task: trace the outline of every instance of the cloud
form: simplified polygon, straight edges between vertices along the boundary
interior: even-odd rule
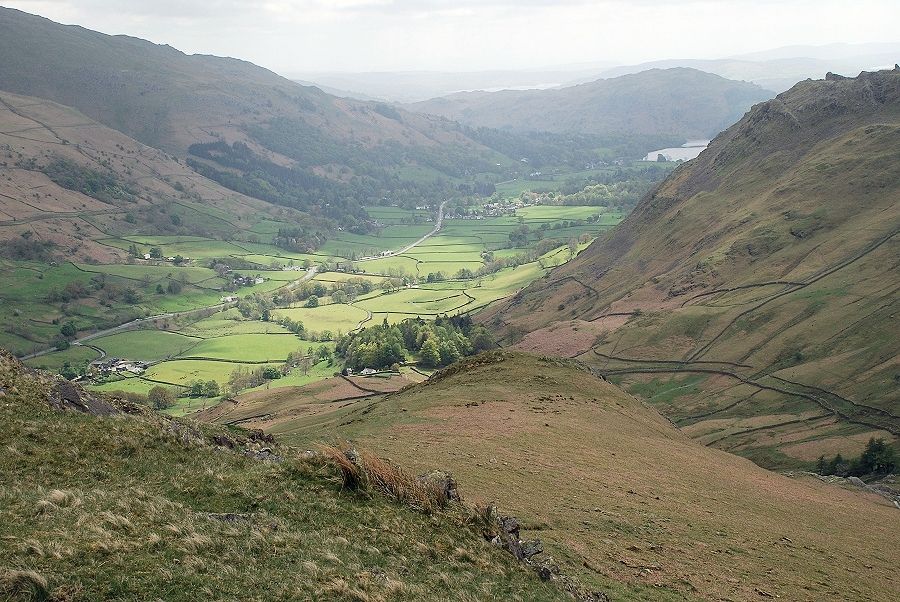
[[[6,0],[5,5],[112,34],[124,33],[171,45],[188,52],[216,54],[244,58],[283,73],[335,70],[357,71],[418,69],[469,70],[523,67],[608,60],[626,64],[662,58],[714,58],[791,44],[884,41],[900,38],[894,31],[896,0],[857,0],[851,9],[841,0],[452,0]]]

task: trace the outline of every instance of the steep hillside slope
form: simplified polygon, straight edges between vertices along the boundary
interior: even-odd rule
[[[790,478],[763,470],[745,459],[694,443],[648,406],[572,362],[505,352],[493,352],[462,361],[422,383],[382,398],[333,403],[297,397],[293,406],[256,419],[279,437],[305,445],[332,435],[348,437],[415,468],[438,465],[454,471],[467,498],[495,502],[524,521],[528,537],[539,537],[564,569],[609,592],[613,600],[761,599],[815,600],[830,597],[843,600],[887,600],[898,585],[893,537],[900,524],[900,513],[887,499],[821,482],[811,477]]]
[[[129,37],[106,35],[75,26],[66,26],[16,10],[0,8],[0,89],[20,94],[46,98],[77,109],[93,119],[147,144],[181,156],[192,154],[195,167],[232,188],[275,202],[299,208],[329,205],[331,217],[358,216],[358,204],[391,192],[404,198],[432,190],[446,191],[448,179],[496,169],[502,157],[463,135],[455,124],[435,118],[401,111],[386,105],[335,98],[316,88],[303,86],[249,63],[234,59],[185,54],[172,48]]]
[[[504,552],[486,542],[460,511],[440,510],[428,516],[385,498],[342,491],[337,471],[321,461],[253,433],[206,428],[157,416],[140,407],[124,405],[125,413],[91,399],[70,383],[29,371],[6,354],[0,352],[0,475],[0,598],[11,601],[54,600],[264,600],[394,600],[459,599],[571,600],[560,589],[541,581]]]
[[[133,233],[212,236],[218,238],[246,239],[254,225],[265,219],[287,223],[303,220],[313,224],[303,213],[273,205],[232,191],[202,176],[169,155],[100,124],[73,109],[46,100],[0,91],[0,241],[17,241],[24,233],[32,241],[55,243],[54,254],[78,261],[125,259],[123,250],[97,241]]]
[[[616,229],[603,237],[572,262],[480,316],[514,343],[522,347],[576,356],[648,396],[657,407],[700,441],[744,454],[768,465],[810,463],[822,454],[857,454],[870,436],[900,436],[900,331],[897,323],[900,190],[900,68],[848,78],[803,82],[775,99],[759,105],[713,141],[700,157],[679,168]]]
[[[420,112],[441,115],[470,125],[524,131],[575,132],[605,136],[654,134],[672,136],[679,140],[711,137],[732,123],[754,103],[770,98],[773,94],[753,84],[728,80],[719,76],[688,68],[658,69],[559,89],[462,93],[413,104],[408,106]]]

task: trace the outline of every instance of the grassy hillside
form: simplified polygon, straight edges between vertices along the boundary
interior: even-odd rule
[[[0,441],[2,445],[0,499],[0,598],[7,600],[195,600],[199,598],[289,600],[314,599],[343,600],[502,599],[525,600],[563,600],[571,599],[515,562],[512,556],[487,543],[461,510],[439,510],[427,515],[385,497],[342,490],[337,471],[320,460],[237,431],[201,428],[134,409],[106,417],[51,409],[47,399],[73,398],[71,386],[61,395],[59,381],[28,371],[4,353],[0,359]],[[105,406],[90,402],[100,412]]]
[[[753,104],[771,97],[771,93],[753,84],[729,80],[719,76],[688,68],[654,69],[635,74],[557,89],[541,90],[460,93],[409,105],[416,110],[447,117],[469,125],[523,131],[572,132],[602,136],[638,136],[654,134],[671,136],[678,145],[686,139],[711,137],[735,121]]]
[[[648,399],[688,433],[705,443],[733,451],[770,466],[811,465],[820,454],[857,454],[872,435],[895,440],[900,433],[900,398],[896,395],[900,369],[900,332],[897,328],[897,234],[900,223],[900,71],[895,69],[848,78],[804,82],[755,109],[719,136],[701,156],[677,169],[616,229],[603,236],[576,259],[509,300],[486,311],[481,318],[523,349],[555,351],[578,357]]]
[[[892,546],[900,515],[887,500],[804,477],[791,478],[766,471],[744,459],[694,443],[651,408],[571,361],[496,351],[460,362],[425,381],[388,396],[332,402],[287,390],[267,405],[264,393],[240,401],[233,409],[208,416],[221,422],[263,427],[285,440],[304,445],[335,435],[353,439],[411,467],[444,466],[460,478],[468,498],[494,502],[523,520],[529,537],[540,537],[563,568],[589,584],[608,591],[614,600],[759,599],[764,596],[807,601],[832,596],[845,600],[887,600],[898,585]]]

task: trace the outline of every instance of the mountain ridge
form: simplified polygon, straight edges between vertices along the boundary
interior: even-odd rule
[[[819,454],[858,453],[868,435],[895,439],[900,432],[894,383],[898,360],[897,331],[890,318],[896,280],[891,271],[900,219],[895,195],[900,175],[892,158],[900,148],[900,70],[801,83],[775,99],[755,107],[742,120],[715,138],[698,158],[678,168],[615,229],[599,239],[573,261],[478,317],[525,350],[552,348],[580,358],[635,391],[641,391],[693,437],[749,456],[767,466],[811,464]]]
[[[754,103],[771,98],[770,93],[753,84],[733,81],[694,69],[680,67],[671,69],[657,69],[555,89],[539,90],[460,93],[407,106],[421,112],[438,114],[470,125],[517,131],[583,132],[598,135],[622,134],[628,132],[643,134],[655,131],[686,139],[710,137],[729,125]]]

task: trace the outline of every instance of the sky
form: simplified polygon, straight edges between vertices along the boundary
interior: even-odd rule
[[[392,71],[415,70],[464,71],[537,68],[584,63],[632,64],[666,58],[715,58],[795,44],[899,42],[900,2],[893,0],[452,0],[0,0],[6,6],[111,34],[127,34],[171,45],[186,52],[243,58],[286,75],[322,71]]]

